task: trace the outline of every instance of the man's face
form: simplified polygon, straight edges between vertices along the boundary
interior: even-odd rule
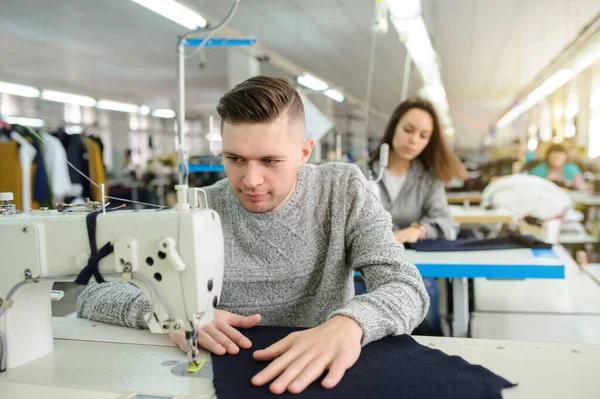
[[[304,142],[304,121],[295,121],[290,123],[288,116],[284,114],[272,123],[266,124],[242,124],[232,125],[225,123],[222,131],[223,161],[228,181],[234,193],[242,205],[248,212],[257,213],[265,213],[281,209],[291,196],[295,187],[298,169],[307,162],[311,154],[314,142],[310,139]]]

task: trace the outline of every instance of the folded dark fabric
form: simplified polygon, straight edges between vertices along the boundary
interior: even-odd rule
[[[408,243],[404,245],[408,249],[413,249],[417,251],[430,252],[453,251],[471,251],[492,250],[515,249],[527,248],[534,249],[551,249],[553,245],[544,242],[533,236],[516,234],[509,234],[511,235],[490,239],[473,239],[441,240],[425,240],[414,243]]]
[[[483,367],[470,364],[460,357],[448,355],[438,350],[421,345],[408,335],[390,337],[371,343],[364,347],[357,363],[347,372],[338,386],[330,390],[321,388],[321,378],[309,386],[302,394],[295,395],[287,393],[281,396],[317,399],[323,398],[366,399],[372,398],[417,399],[444,398],[448,399],[489,398],[501,398],[501,389],[516,386]],[[268,386],[254,387],[251,383],[251,378],[267,366],[268,362],[258,362],[254,360],[252,354],[254,350],[265,348],[298,329],[279,327],[258,327],[243,331],[253,343],[253,350],[243,350],[236,356],[212,356],[216,394],[219,399],[254,399],[274,397],[268,390]]]

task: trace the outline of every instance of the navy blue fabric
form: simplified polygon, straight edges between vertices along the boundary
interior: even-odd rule
[[[59,131],[55,135],[61,142],[67,153],[67,160],[76,168],[86,176],[90,176],[87,150],[83,139],[80,134],[68,134],[63,131]],[[91,184],[73,168],[69,166],[69,173],[72,184],[81,184],[83,188],[82,197],[85,198],[91,198]]]
[[[36,167],[34,178],[33,191],[33,199],[39,202],[41,206],[49,206],[50,202],[49,193],[50,193],[48,177],[45,167],[42,152],[41,143],[34,139],[33,144],[36,150],[36,154],[34,160]]]
[[[96,240],[96,224],[97,218],[101,211],[93,211],[86,216],[87,229],[91,252],[87,265],[79,274],[75,282],[80,285],[87,285],[93,275],[98,283],[104,283],[105,281],[99,271],[99,262],[106,256],[112,253],[114,249],[113,245],[108,241],[98,252]]]
[[[544,242],[532,236],[513,234],[507,236],[490,239],[468,239],[446,240],[424,240],[414,243],[409,243],[405,244],[405,248],[426,252],[457,251],[471,251],[492,250],[515,249],[525,248],[536,249],[551,249],[553,245]]]
[[[460,357],[450,356],[438,350],[418,344],[411,336],[389,337],[372,343],[364,347],[359,360],[346,374],[338,386],[330,391],[321,387],[320,378],[299,395],[286,394],[280,395],[286,397],[320,399],[342,398],[347,399],[376,399],[388,398],[401,399],[405,398],[416,399],[444,398],[449,399],[467,399],[474,398],[501,399],[501,390],[515,385],[480,366],[470,364]],[[265,348],[298,329],[282,327],[261,327],[244,330],[244,334],[253,342],[253,349],[240,351],[238,355],[212,356],[216,395],[220,399],[258,399],[276,397],[268,391],[268,386],[254,387],[251,383],[251,378],[267,366],[267,362],[258,362],[254,360],[252,354],[254,350]]]

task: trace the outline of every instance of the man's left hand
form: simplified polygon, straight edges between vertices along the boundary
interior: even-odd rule
[[[296,394],[301,392],[328,369],[328,373],[322,382],[324,388],[330,389],[336,386],[341,380],[346,370],[353,366],[358,359],[361,352],[361,343],[363,332],[359,324],[346,316],[335,316],[320,326],[310,329],[293,333],[263,350],[259,350],[254,353],[254,358],[259,361],[268,361],[273,360],[270,365],[253,377],[252,384],[262,386],[274,380],[270,386],[270,391],[275,394],[281,394],[287,391]]]

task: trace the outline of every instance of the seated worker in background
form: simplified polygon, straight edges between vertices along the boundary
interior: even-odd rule
[[[573,163],[567,161],[568,154],[564,146],[557,144],[553,144],[548,149],[544,161],[530,170],[529,174],[545,178],[556,183],[561,186],[563,186],[577,190],[585,190],[585,183],[582,176],[581,171],[578,166]]]
[[[425,239],[456,239],[456,234],[446,197],[445,184],[453,178],[464,180],[467,176],[467,172],[459,159],[451,150],[445,140],[438,116],[432,104],[422,99],[409,99],[398,106],[392,115],[380,144],[387,143],[390,147],[388,166],[379,185],[381,201],[385,209],[391,213],[395,238],[400,243],[412,243]],[[434,302],[424,323],[413,333],[421,335],[443,335]],[[425,279],[425,284],[432,298],[438,289],[436,279]],[[370,159],[370,167],[376,176],[378,170],[379,146]]]
[[[217,355],[232,354],[251,347],[251,342],[238,330],[260,324],[311,328],[293,334],[265,349],[254,352],[255,360],[273,362],[251,380],[254,385],[261,386],[270,383],[272,393],[299,393],[329,369],[321,385],[326,388],[333,388],[359,357],[362,345],[387,336],[411,333],[427,313],[429,299],[418,271],[405,257],[403,248],[393,238],[391,218],[368,187],[367,181],[356,166],[347,164],[326,164],[319,166],[307,164],[314,144],[311,139],[304,141],[305,129],[304,106],[294,87],[287,80],[265,77],[253,77],[238,85],[220,99],[217,110],[222,119],[222,139],[224,163],[227,178],[205,189],[210,207],[221,215],[225,244],[224,282],[214,322],[199,330],[199,345]],[[78,316],[109,323],[145,328],[143,315],[151,310],[149,303],[137,288],[128,283],[114,282],[89,285],[78,300]],[[370,289],[370,294],[354,297],[353,271],[361,271]],[[183,333],[171,337],[183,350],[185,346]]]

